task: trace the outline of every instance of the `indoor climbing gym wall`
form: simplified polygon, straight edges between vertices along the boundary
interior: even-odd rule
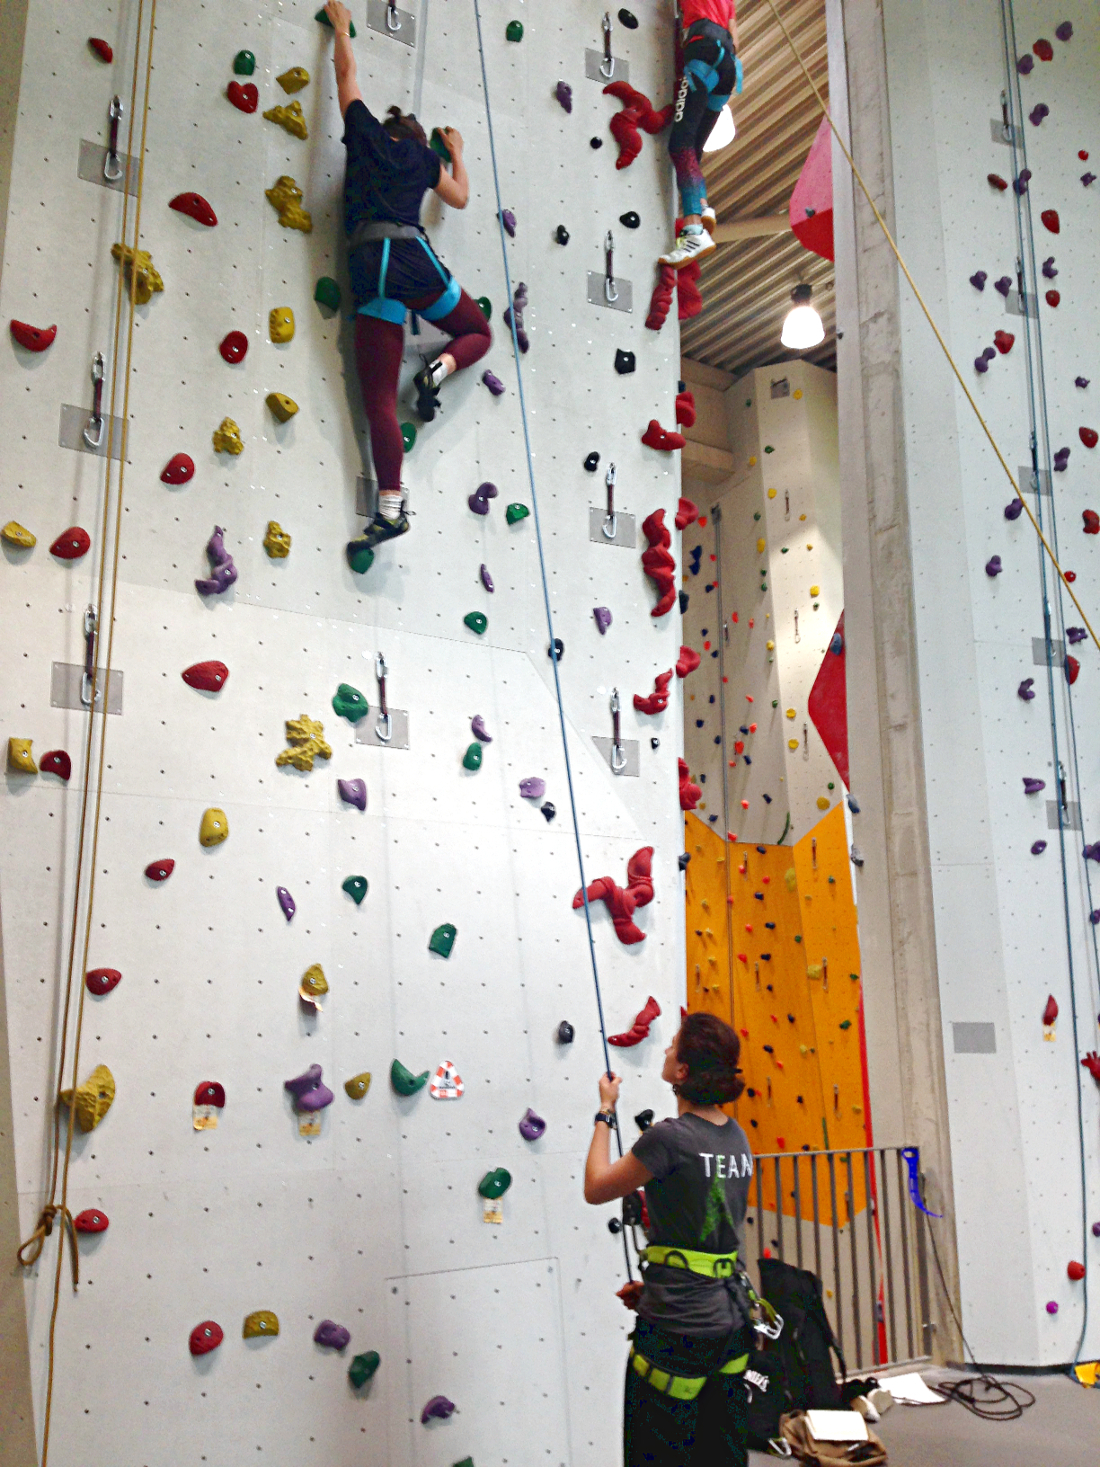
[[[611,1058],[625,1078],[622,1114],[669,1105],[657,1074],[684,995],[681,689],[691,684],[676,595],[680,545],[676,322],[646,332],[645,309],[674,208],[664,136],[624,137],[608,74],[665,106],[672,90],[671,10],[616,13],[576,0],[536,8],[517,0],[353,0],[359,84],[377,115],[392,103],[464,134],[472,197],[462,213],[428,199],[422,217],[442,258],[488,314],[495,339],[486,359],[443,387],[435,421],[416,416],[410,376],[442,340],[427,321],[407,338],[400,393],[412,533],[367,555],[356,546],[375,494],[353,357],[355,321],[342,223],[344,157],[327,28],[310,0],[54,5],[28,0],[15,98],[1,297],[10,332],[0,367],[5,472],[0,491],[0,593],[6,754],[0,887],[13,1149],[0,1180],[24,1264],[5,1284],[12,1433],[52,1463],[265,1460],[431,1466],[612,1460],[626,1340],[623,1245],[580,1191],[603,1052],[574,841],[573,790]],[[553,661],[543,599],[539,530],[559,660]]]
[[[976,1360],[1051,1365],[1100,1355],[1100,1317],[1093,1278],[1100,1264],[1100,1120],[1096,861],[1100,859],[1100,774],[1094,741],[1100,661],[1089,626],[1100,627],[1100,456],[1100,312],[1095,269],[1100,143],[1100,13],[1094,5],[985,0],[961,12],[946,0],[888,0],[884,6],[897,242],[961,373],[957,383],[910,289],[903,281],[900,351],[925,772],[963,1320]],[[983,422],[1004,454],[1008,474],[986,439]],[[1038,542],[1038,526],[1066,577]]]

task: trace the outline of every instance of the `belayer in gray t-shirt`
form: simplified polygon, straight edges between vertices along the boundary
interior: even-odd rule
[[[679,1113],[646,1129],[631,1151],[613,1164],[610,1159],[610,1136],[621,1080],[610,1074],[599,1079],[601,1103],[586,1166],[584,1193],[587,1202],[600,1205],[643,1189],[648,1220],[645,1281],[624,1285],[619,1297],[639,1315],[627,1368],[624,1414],[624,1467],[745,1467],[747,1460],[744,1370],[752,1336],[738,1262],[753,1166],[751,1150],[742,1128],[719,1108],[741,1095],[740,1042],[734,1030],[714,1015],[689,1014],[665,1054],[662,1078],[672,1085]]]

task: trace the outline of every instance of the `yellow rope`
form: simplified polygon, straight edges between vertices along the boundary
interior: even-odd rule
[[[1033,527],[1061,582],[1081,617],[1092,640],[1100,647],[1100,641],[1016,481],[992,433],[963,378],[955,361],[899,250],[897,245],[832,117],[831,113],[805,63],[773,0],[766,0],[836,139],[866,200],[904,275],[994,453]]]

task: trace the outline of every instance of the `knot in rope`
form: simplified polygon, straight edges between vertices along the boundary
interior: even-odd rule
[[[55,1217],[60,1214],[63,1232],[69,1237],[72,1276],[74,1290],[79,1284],[79,1266],[74,1223],[70,1210],[64,1205],[51,1203],[44,1206],[34,1232],[17,1250],[17,1262],[24,1267],[32,1267],[41,1256],[46,1238],[52,1234]]]

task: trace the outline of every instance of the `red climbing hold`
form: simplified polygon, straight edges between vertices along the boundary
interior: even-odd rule
[[[1081,1061],[1081,1065],[1087,1069],[1095,1080],[1100,1084],[1100,1054],[1094,1051],[1088,1053]]]
[[[208,201],[196,192],[183,192],[169,201],[169,208],[188,216],[206,227],[214,227],[217,223],[217,216]]]
[[[1100,514],[1092,510],[1084,510],[1082,513],[1084,523],[1083,528],[1084,533],[1093,535],[1100,534]]]
[[[658,282],[653,292],[645,325],[650,330],[659,331],[665,323],[677,283],[677,271],[671,266],[662,265],[659,269]]]
[[[1040,38],[1034,44],[1032,48],[1035,55],[1042,61],[1051,61],[1054,53],[1052,44],[1044,38]]]
[[[1072,1281],[1076,1282],[1081,1280],[1085,1277],[1086,1271],[1085,1266],[1078,1261],[1074,1260],[1068,1263],[1067,1268],[1067,1277]]]
[[[229,675],[228,667],[222,661],[212,660],[194,664],[185,669],[180,676],[190,686],[197,689],[214,692],[220,691]]]
[[[27,323],[12,319],[10,323],[10,332],[14,340],[28,351],[35,352],[45,351],[54,341],[57,331],[57,324],[44,328],[35,327]]]
[[[105,995],[114,989],[122,979],[121,971],[110,968],[99,968],[86,972],[85,977],[85,984],[89,992],[98,996]]]
[[[65,560],[74,561],[84,556],[90,548],[91,542],[88,534],[82,527],[74,526],[59,535],[50,548],[50,554]]]
[[[208,1320],[198,1323],[191,1332],[189,1338],[189,1345],[190,1353],[194,1356],[204,1355],[219,1347],[223,1340],[224,1334],[222,1329],[214,1320]]]
[[[1054,234],[1060,234],[1060,220],[1058,212],[1053,209],[1043,210],[1040,216],[1041,221],[1048,231]]]
[[[672,676],[672,669],[655,677],[653,693],[645,697],[635,694],[633,700],[634,707],[637,711],[651,715],[664,711],[667,707],[669,699],[669,686]]]
[[[225,361],[234,365],[244,359],[248,349],[248,337],[238,329],[230,332],[224,337],[219,346],[219,351]]]
[[[999,191],[1003,192],[1007,190],[1008,184],[1006,180],[998,175],[991,173],[987,175],[988,182]]]
[[[688,646],[681,646],[680,655],[676,664],[677,677],[684,678],[700,666],[700,655]]]
[[[1088,427],[1081,427],[1079,430],[1079,435],[1082,442],[1086,447],[1092,449],[1096,447],[1100,436],[1095,429]]]
[[[687,390],[678,393],[675,400],[675,412],[677,424],[689,428],[695,425],[696,413],[694,397],[692,392]]]
[[[685,811],[694,810],[702,794],[701,787],[693,783],[690,779],[688,765],[681,757],[678,761],[679,783],[679,797],[681,809]]]
[[[161,860],[153,861],[144,869],[144,874],[150,881],[159,882],[167,880],[173,872],[175,863],[170,857]]]
[[[655,110],[647,96],[623,81],[609,83],[603,90],[605,95],[611,95],[623,105],[624,111],[633,112],[635,124],[650,135],[655,135],[662,131],[671,121],[673,109],[671,104],[660,110]],[[618,138],[614,131],[614,118],[611,131]]]
[[[678,309],[678,320],[683,321],[693,318],[701,313],[703,306],[703,301],[698,283],[701,272],[701,262],[694,259],[675,272]]]
[[[677,593],[675,579],[676,562],[670,552],[671,536],[664,523],[664,508],[651,513],[643,522],[642,527],[650,548],[641,555],[642,566],[661,594],[651,614],[654,618],[664,615],[677,603]]]
[[[624,107],[620,112],[611,118],[609,125],[610,130],[619,147],[619,154],[615,165],[617,170],[622,170],[630,166],[641,153],[642,141],[639,131],[640,113],[635,107]]]
[[[160,476],[161,481],[167,484],[178,485],[188,482],[194,475],[195,467],[192,459],[187,453],[177,453],[169,461]]]
[[[655,998],[650,995],[644,1007],[636,1016],[632,1026],[628,1031],[608,1037],[608,1043],[617,1047],[633,1047],[648,1037],[651,1024],[662,1012]]]
[[[196,1088],[193,1098],[193,1105],[198,1106],[211,1106],[223,1109],[226,1099],[224,1087],[220,1082],[201,1082]]]
[[[107,41],[101,38],[93,37],[88,37],[88,43],[93,52],[105,63],[111,63],[113,60],[113,49]]]
[[[1070,654],[1066,654],[1064,666],[1067,682],[1072,686],[1077,680],[1080,670],[1080,664],[1079,660]]]
[[[1053,995],[1049,995],[1042,1016],[1042,1025],[1049,1026],[1054,1024],[1059,1014],[1059,1007]]]
[[[38,762],[40,772],[55,774],[63,781],[68,782],[72,771],[71,758],[65,750],[51,750],[41,755]]]
[[[686,440],[682,435],[674,431],[664,429],[657,420],[652,419],[641,439],[643,444],[652,448],[664,451],[672,451],[682,449],[685,445]]]
[[[687,498],[681,497],[679,503],[674,522],[677,529],[681,530],[697,520],[699,512],[697,506]]]
[[[997,330],[994,335],[994,343],[997,351],[1003,355],[1009,353],[1014,345],[1015,339],[1014,334],[1001,330]]]
[[[653,897],[653,885],[651,877],[653,847],[644,847],[637,850],[627,863],[627,888],[619,888],[611,877],[602,877],[591,883],[587,889],[588,903],[603,900],[612,918],[616,934],[623,945],[633,945],[645,940],[645,935],[632,920],[635,909],[649,904]],[[578,890],[573,901],[574,911],[584,905],[584,895]]]
[[[258,107],[259,95],[256,85],[250,82],[244,84],[234,80],[227,85],[227,99],[239,110],[248,114],[254,113]]]
[[[87,1209],[82,1211],[74,1217],[73,1222],[74,1229],[81,1233],[98,1233],[106,1231],[109,1226],[109,1219],[105,1213],[98,1209]]]
[[[1072,583],[1076,581],[1076,572],[1069,570],[1064,572],[1064,578],[1067,583]]]

